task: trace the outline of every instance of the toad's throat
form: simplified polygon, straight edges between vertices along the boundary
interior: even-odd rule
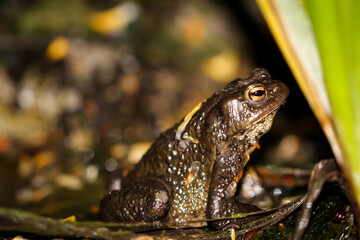
[[[278,110],[285,102],[285,99],[284,101],[277,105],[265,115],[258,119],[254,120],[254,121],[247,124],[248,126],[247,128],[236,130],[236,126],[229,130],[233,132],[231,133],[233,134],[229,133],[230,138],[238,141],[249,140],[253,146],[256,144],[257,140],[258,139],[263,135],[270,130],[274,117],[276,114]]]
[[[247,144],[249,148],[250,148],[254,147],[257,143],[259,138],[269,131],[272,125],[273,120],[278,108],[276,108],[271,112],[264,117],[258,120],[255,124],[251,124],[248,128],[241,130],[235,134],[233,138],[236,140]]]

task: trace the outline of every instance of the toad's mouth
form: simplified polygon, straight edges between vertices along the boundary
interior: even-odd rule
[[[273,115],[273,118],[277,112],[281,107],[282,106],[286,103],[286,99],[284,100],[280,103],[277,105],[271,110],[266,114],[258,119],[252,122],[251,124],[257,124],[264,120],[265,119],[269,117],[269,115]]]

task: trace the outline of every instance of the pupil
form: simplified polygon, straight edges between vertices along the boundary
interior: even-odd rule
[[[253,91],[253,95],[258,96],[262,96],[264,93],[264,91],[260,90],[258,90],[254,92]]]

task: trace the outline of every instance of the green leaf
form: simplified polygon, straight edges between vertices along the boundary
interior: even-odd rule
[[[360,21],[360,1],[354,0],[339,1],[335,0],[256,0],[276,40],[298,83],[323,129],[329,141],[336,159],[350,187],[352,196],[352,202],[357,202],[357,209],[359,212],[360,200],[360,166],[359,162],[360,156],[360,29],[358,25]]]
[[[333,118],[335,125],[337,134],[341,143],[346,161],[343,164],[351,184],[359,204],[360,202],[360,164],[358,163],[360,155],[360,104],[360,63],[359,59],[360,49],[360,29],[358,26],[360,19],[360,2],[355,0],[342,1],[332,0],[327,1],[319,0],[307,0],[306,2],[316,38],[323,67],[324,77],[333,114]]]

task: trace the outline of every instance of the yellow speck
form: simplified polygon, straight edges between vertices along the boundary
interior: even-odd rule
[[[125,2],[118,5],[108,10],[96,13],[92,18],[90,23],[91,29],[99,33],[105,34],[123,30],[128,24],[136,19],[138,15],[138,6],[133,3],[129,2]]]
[[[225,50],[214,56],[206,60],[202,65],[202,71],[209,77],[219,82],[227,82],[231,80],[237,76],[239,69],[240,64],[240,60],[239,56],[232,51],[228,50]]]
[[[53,61],[57,61],[62,59],[65,58],[69,51],[70,46],[69,42],[67,38],[63,36],[58,36],[51,41],[47,48],[46,52],[46,56],[49,60]]]
[[[233,228],[229,231],[231,231],[231,239],[234,240],[236,239],[235,230]]]
[[[98,13],[94,15],[91,21],[91,28],[95,31],[101,33],[107,33],[116,31],[121,29],[124,28],[125,24],[125,20],[123,14],[118,14],[116,9],[111,9],[106,11]]]
[[[283,230],[287,229],[286,228],[284,224],[283,223],[279,223],[278,226]]]
[[[39,153],[34,156],[33,160],[37,169],[41,169],[46,167],[54,163],[56,159],[55,153],[53,151],[47,150],[49,151],[43,151]]]
[[[19,235],[15,237],[11,240],[24,240],[27,238],[22,237],[24,236]]]
[[[76,216],[74,215],[72,215],[68,217],[61,220],[61,221],[66,222],[75,222],[76,220]]]
[[[206,26],[205,21],[202,16],[196,15],[190,15],[184,19],[183,32],[184,30],[184,38],[187,43],[193,46],[198,46],[204,42],[206,34]]]
[[[183,136],[183,138],[189,139],[194,143],[198,143],[200,142],[196,139],[190,136]]]
[[[150,147],[151,146],[151,142],[138,142],[131,145],[128,152],[128,162],[133,163],[133,164],[137,163]]]
[[[126,156],[128,150],[126,146],[123,144],[117,143],[111,146],[110,145],[109,152],[110,156],[117,159],[120,159]]]
[[[239,182],[240,178],[241,179],[243,175],[243,169],[235,178],[234,176],[234,180],[237,182]]]
[[[92,205],[90,208],[90,212],[93,213],[99,213],[99,206],[97,205]]]
[[[41,200],[45,197],[45,193],[47,192],[45,192],[40,189],[39,190],[33,191],[32,194],[32,200],[36,202],[40,201]]]
[[[185,185],[187,185],[191,183],[193,180],[194,182],[195,176],[195,174],[194,173],[190,171],[185,181]]]
[[[176,134],[176,139],[180,140],[181,138],[181,136],[186,127],[188,123],[191,119],[194,114],[201,108],[202,104],[205,100],[201,102],[190,111],[184,118],[183,122],[178,126]]]
[[[56,176],[54,180],[55,182],[58,186],[73,190],[77,191],[82,189],[83,187],[83,181],[79,178],[73,175],[67,174],[61,174],[57,176]]]

